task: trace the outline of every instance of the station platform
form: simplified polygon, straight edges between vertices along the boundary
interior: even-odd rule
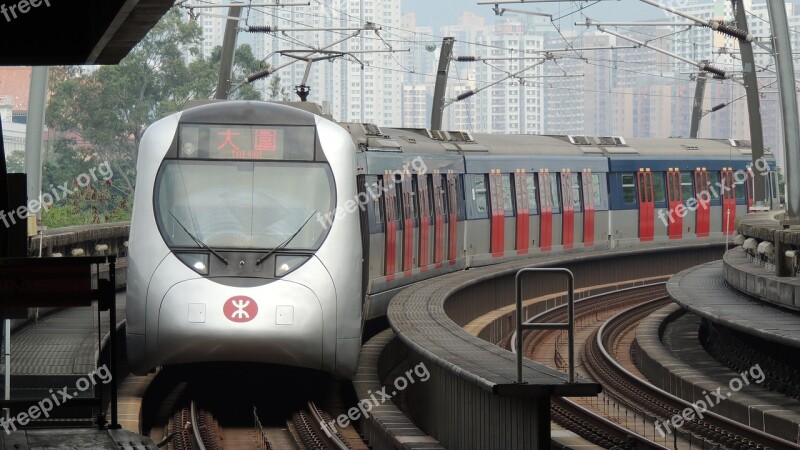
[[[726,367],[709,354],[697,338],[702,319],[672,303],[652,314],[637,326],[635,343],[638,366],[647,379],[661,389],[690,402],[705,398],[704,393],[715,392],[719,387],[724,394],[724,401],[716,400],[710,411],[795,443],[800,425],[800,401],[769,389],[757,382],[749,382],[734,392],[730,390],[731,380],[741,379],[741,375]]]
[[[800,349],[800,314],[751,297],[730,286],[723,277],[723,261],[714,261],[682,271],[671,278],[667,284],[667,289],[673,300],[686,309],[700,316],[734,330],[770,341]]]
[[[52,311],[35,322],[23,326],[12,333],[11,346],[12,399],[39,399],[49,395],[48,390],[60,388],[67,385],[74,386],[77,380],[95,370],[98,353],[97,310],[91,307],[72,307]],[[125,300],[125,292],[118,292],[116,297],[117,309],[117,328],[124,322]],[[100,329],[105,334],[104,339],[108,339],[109,317],[108,312],[102,312]],[[5,366],[0,364],[0,375],[4,374]]]
[[[13,331],[11,342],[11,399],[16,400],[28,400],[37,401],[50,397],[52,393],[67,387],[72,398],[87,398],[93,395],[91,388],[82,391],[78,390],[92,372],[97,383],[123,381],[110,379],[110,371],[97,371],[95,366],[98,356],[98,335],[97,310],[92,307],[73,307],[60,309],[50,309],[35,322],[30,322]],[[62,405],[55,407],[47,420],[39,420],[29,428],[16,430],[9,426],[8,432],[0,431],[0,450],[85,449],[156,449],[155,444],[148,438],[124,429],[99,429],[88,424],[86,407],[69,408],[69,400]],[[125,291],[116,293],[117,319],[116,329],[123,324],[125,316]],[[104,334],[103,340],[108,339],[109,312],[102,312],[100,328]],[[128,408],[120,401],[120,421],[124,422]],[[4,366],[0,363],[0,376],[4,375]],[[120,392],[120,400],[124,399],[124,386]]]

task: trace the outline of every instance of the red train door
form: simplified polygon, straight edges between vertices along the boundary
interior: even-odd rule
[[[552,188],[550,178],[551,175],[547,169],[540,169],[539,174],[539,185],[540,225],[540,244],[542,251],[546,252],[551,250],[552,246]]]
[[[723,235],[731,235],[735,229],[734,224],[736,216],[736,194],[735,190],[736,186],[734,180],[734,176],[732,167],[722,170],[723,189],[722,228]]]
[[[505,208],[504,205],[502,175],[499,170],[490,170],[489,177],[489,187],[491,199],[490,207],[491,213],[491,222],[490,227],[491,231],[491,252],[493,257],[503,257],[504,249]]]
[[[652,241],[654,236],[654,205],[653,182],[652,174],[649,169],[640,169],[637,174],[639,191],[639,231],[640,241]]]
[[[570,169],[562,169],[561,176],[562,206],[562,243],[563,249],[569,249],[573,248],[574,238],[574,193],[572,189],[572,175]]]
[[[384,207],[386,220],[385,235],[385,273],[389,281],[394,280],[396,271],[396,262],[398,246],[397,239],[398,220],[396,202],[397,202],[396,193],[396,186],[394,180],[394,176],[391,171],[386,171],[383,178],[384,188]]]
[[[677,214],[677,207],[682,204],[681,174],[679,168],[670,168],[667,173],[668,209],[666,216],[668,223],[668,231],[669,239],[682,239],[682,222],[683,218]]]
[[[417,195],[419,206],[419,246],[418,250],[419,260],[419,266],[422,272],[426,272],[429,264],[430,229],[431,205],[429,204],[428,175],[417,175],[417,182],[418,190]]]
[[[514,179],[517,218],[516,219],[516,249],[518,255],[527,254],[529,250],[529,222],[530,218],[527,177],[524,169],[517,169],[514,175]]]
[[[449,243],[448,248],[448,256],[450,265],[455,265],[456,261],[457,220],[458,204],[456,182],[456,174],[451,170],[449,170],[447,176],[447,190],[448,212],[449,213],[448,222],[449,227],[448,232]]]
[[[413,243],[414,219],[415,215],[414,210],[411,174],[406,171],[403,176],[402,185],[403,215],[404,219],[403,224],[403,269],[405,277],[412,275],[413,261],[413,251],[414,247]]]
[[[706,168],[697,168],[694,172],[695,198],[697,202],[696,217],[696,232],[698,237],[708,237],[710,229],[710,195],[708,191],[708,173]]]
[[[584,224],[583,228],[584,232],[583,243],[584,241],[584,247],[592,247],[594,240],[595,215],[594,194],[594,187],[591,169],[584,169],[582,175],[582,181],[584,197]]]
[[[444,200],[442,181],[443,179],[438,170],[435,170],[433,176],[433,183],[434,211],[435,216],[434,225],[434,231],[435,235],[434,244],[434,263],[436,268],[441,268],[444,257],[445,212],[445,198]]]

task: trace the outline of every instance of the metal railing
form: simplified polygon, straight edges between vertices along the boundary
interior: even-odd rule
[[[546,329],[567,330],[568,334],[568,371],[569,383],[574,383],[575,379],[574,342],[574,324],[575,320],[574,295],[574,276],[572,272],[565,268],[525,268],[518,270],[515,276],[516,324],[516,335],[517,383],[523,384],[522,375],[522,360],[523,356],[522,352],[523,330],[542,330]],[[522,314],[522,289],[521,276],[527,272],[540,273],[558,273],[566,275],[568,280],[568,319],[566,323],[523,323]]]

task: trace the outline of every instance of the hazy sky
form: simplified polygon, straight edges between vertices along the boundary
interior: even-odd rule
[[[469,11],[484,16],[492,22],[496,17],[492,10],[493,5],[477,5],[478,0],[402,0],[403,13],[412,12],[416,13],[418,26],[433,26],[436,32],[441,25],[455,24],[461,11]],[[582,11],[588,17],[599,20],[621,20],[656,19],[666,18],[667,13],[659,9],[636,0],[604,0],[594,5],[590,6]],[[538,10],[552,14],[554,18],[565,15],[560,21],[564,27],[571,27],[577,21],[582,19],[580,13],[566,15],[582,6],[591,5],[592,1],[565,1],[559,2],[532,4],[500,4],[501,7],[530,10],[534,11]],[[663,0],[661,3],[675,5],[683,2],[679,0]]]

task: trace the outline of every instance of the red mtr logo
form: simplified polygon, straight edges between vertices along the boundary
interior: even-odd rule
[[[247,322],[253,319],[258,314],[258,307],[256,303],[252,298],[245,296],[234,296],[226,301],[223,308],[224,315],[231,321],[239,323]]]

